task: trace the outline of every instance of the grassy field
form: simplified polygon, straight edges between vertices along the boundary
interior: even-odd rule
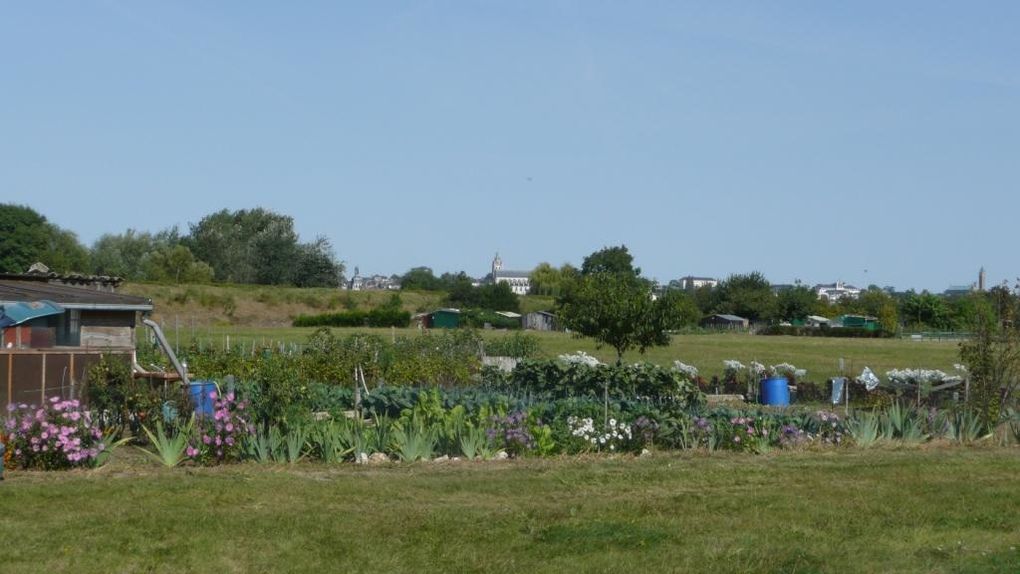
[[[0,487],[0,569],[4,572],[457,572],[627,572],[638,566],[645,572],[1020,572],[1020,450],[988,447],[955,448],[929,445],[921,448],[787,452],[764,456],[693,453],[633,457],[553,459],[480,463],[458,462],[370,467],[312,465],[161,469],[120,454],[108,467],[93,471],[37,473],[12,472]]]
[[[369,309],[385,302],[392,294],[388,292],[350,292],[333,289],[309,289],[240,285],[184,285],[126,284],[121,291],[152,298],[156,306],[155,319],[160,322],[172,344],[184,349],[194,340],[208,346],[225,347],[229,339],[232,347],[284,343],[303,343],[314,329],[290,327],[292,318],[298,315],[350,309]],[[738,334],[677,335],[669,347],[651,349],[644,357],[634,351],[626,356],[627,361],[647,360],[660,364],[669,364],[678,359],[696,366],[708,376],[721,373],[723,359],[736,359],[746,363],[753,360],[768,364],[787,362],[808,370],[810,379],[821,381],[838,373],[838,360],[843,357],[847,370],[856,375],[867,365],[880,374],[892,368],[935,368],[950,371],[958,360],[957,343],[935,341],[881,340],[754,336]],[[537,333],[546,357],[581,350],[597,355],[605,361],[616,360],[611,349],[596,350],[593,342],[561,333]],[[442,303],[442,294],[427,292],[400,292],[404,308],[411,312],[439,307]],[[370,332],[383,336],[417,334],[417,329],[335,329],[337,333]],[[523,311],[552,307],[552,297],[522,297]],[[486,337],[500,336],[504,333],[485,332]]]
[[[810,380],[823,380],[838,373],[838,360],[843,357],[846,369],[856,376],[867,365],[879,374],[893,368],[937,368],[950,372],[958,359],[958,344],[949,342],[901,340],[897,339],[850,339],[793,337],[785,336],[771,337],[740,334],[674,335],[671,346],[649,349],[644,356],[635,351],[626,354],[625,361],[647,361],[670,366],[675,359],[694,365],[709,376],[722,373],[722,360],[736,359],[746,363],[754,359],[767,365],[787,362],[808,370]],[[229,335],[231,347],[280,343],[304,343],[315,328],[276,328],[224,326],[196,329],[194,337],[204,345],[225,347]],[[540,340],[543,354],[549,357],[581,350],[600,357],[605,362],[615,361],[615,352],[608,348],[598,350],[590,339],[580,339],[564,333],[532,332]],[[370,333],[385,337],[419,334],[416,329],[333,328],[336,334]],[[186,348],[192,339],[192,331],[182,324],[178,334],[172,323],[164,327],[171,344],[178,343]],[[484,337],[500,337],[507,333],[482,331]]]

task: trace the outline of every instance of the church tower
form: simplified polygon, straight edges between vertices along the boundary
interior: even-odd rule
[[[983,292],[985,291],[986,275],[984,267],[981,267],[979,273],[978,287],[978,291]]]
[[[497,252],[492,262],[492,277],[494,284],[495,282],[498,271],[502,270],[503,264],[498,252]]]

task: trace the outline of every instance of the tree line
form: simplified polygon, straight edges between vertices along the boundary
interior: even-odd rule
[[[311,287],[337,287],[343,279],[344,265],[336,258],[329,240],[321,236],[310,242],[301,242],[291,217],[260,208],[231,211],[226,209],[207,215],[182,234],[176,227],[154,232],[129,229],[122,233],[105,233],[89,247],[82,245],[75,234],[54,224],[30,207],[12,204],[0,204],[0,272],[23,273],[35,262],[42,262],[55,272],[118,276],[130,281],[148,281],[178,283],[224,282]]]

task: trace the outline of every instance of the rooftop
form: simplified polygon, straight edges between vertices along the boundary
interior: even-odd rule
[[[51,301],[67,309],[152,311],[153,307],[151,300],[145,298],[67,285],[49,283],[45,281],[14,279],[0,277],[0,304],[20,302],[41,301]]]

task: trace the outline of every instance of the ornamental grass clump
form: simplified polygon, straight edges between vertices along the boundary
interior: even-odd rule
[[[9,453],[11,465],[18,468],[52,470],[95,465],[96,459],[105,448],[102,431],[88,410],[84,410],[78,400],[64,400],[59,397],[52,397],[39,406],[24,404],[8,405],[8,417],[4,425],[6,449]]]
[[[214,464],[241,460],[245,452],[245,440],[255,432],[255,427],[247,417],[248,401],[238,401],[234,393],[229,392],[222,396],[214,390],[208,395],[213,401],[213,414],[196,419],[194,435],[190,441],[186,450],[187,457],[201,463]]]

